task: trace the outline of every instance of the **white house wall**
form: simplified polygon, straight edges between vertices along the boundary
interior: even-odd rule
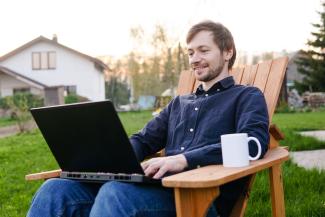
[[[86,58],[69,51],[63,48],[55,46],[49,43],[44,42],[40,42],[3,61],[0,64],[32,79],[49,86],[57,86],[61,85],[68,86],[73,85],[77,86],[77,94],[86,97],[91,100],[101,100],[105,99],[105,94],[104,73],[103,73],[96,69],[93,62]],[[56,51],[56,69],[52,70],[32,70],[32,52],[47,52],[50,51]]]
[[[42,90],[32,87],[31,87],[27,84],[18,80],[13,77],[6,74],[0,72],[0,96],[3,97],[9,96],[13,95],[14,89],[25,88],[30,88],[30,92],[34,94],[41,95],[43,94]]]

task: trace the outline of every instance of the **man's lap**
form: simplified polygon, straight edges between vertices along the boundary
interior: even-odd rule
[[[117,182],[113,181],[101,185],[97,184],[83,183],[77,181],[60,179],[52,179],[45,182],[36,194],[33,200],[29,216],[36,216],[43,212],[47,216],[98,216],[102,217],[107,216],[139,216],[146,217],[153,216],[157,217],[162,216],[176,216],[173,189],[165,188],[159,186],[128,183]],[[50,214],[47,212],[55,212]]]

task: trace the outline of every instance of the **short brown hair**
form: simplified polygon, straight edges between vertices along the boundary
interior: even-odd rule
[[[233,55],[229,61],[228,68],[229,69],[231,69],[235,61],[236,57],[236,50],[235,45],[232,34],[231,33],[227,28],[220,23],[218,23],[211,21],[203,21],[191,27],[191,28],[188,32],[186,39],[187,44],[188,43],[193,39],[195,35],[202,31],[210,31],[213,35],[213,39],[216,44],[219,48],[221,52],[226,51],[233,50]]]

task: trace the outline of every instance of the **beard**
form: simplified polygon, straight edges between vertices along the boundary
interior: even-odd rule
[[[225,63],[226,62],[222,59],[220,59],[218,66],[214,69],[209,69],[207,73],[204,74],[200,77],[198,74],[197,79],[198,80],[202,82],[207,82],[212,80],[219,76],[223,70]]]

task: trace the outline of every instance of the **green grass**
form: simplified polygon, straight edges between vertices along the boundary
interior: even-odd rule
[[[298,113],[279,113],[274,115],[272,122],[276,124],[285,135],[285,139],[279,143],[284,146],[289,146],[290,151],[309,150],[321,149],[325,149],[325,141],[320,141],[312,137],[304,137],[298,134],[299,131],[318,130],[325,130],[325,111],[320,112]]]
[[[33,195],[42,183],[42,181],[25,182],[24,178],[25,174],[58,168],[56,163],[38,130],[29,133],[0,139],[0,217],[16,217],[25,216]],[[290,162],[284,164],[283,170],[286,210],[287,216],[292,217],[300,216],[315,217],[325,216],[325,171],[319,172],[315,170],[308,171]],[[295,131],[314,129],[325,129],[325,112],[321,113],[287,114],[276,114],[274,118],[274,123],[277,123],[281,130],[286,131],[286,139],[291,139],[297,149],[314,146],[314,140],[303,140],[294,133]],[[271,205],[269,197],[268,180],[268,175],[265,171],[257,175],[253,190],[250,198],[246,216],[271,216]],[[151,119],[152,117],[150,112],[129,112],[120,114],[121,119],[129,135],[141,129],[147,121]],[[301,145],[302,141],[307,144]],[[292,149],[292,144],[290,143],[290,149]]]
[[[0,118],[0,127],[3,127],[16,124],[16,121],[10,118],[6,117],[4,118]]]

